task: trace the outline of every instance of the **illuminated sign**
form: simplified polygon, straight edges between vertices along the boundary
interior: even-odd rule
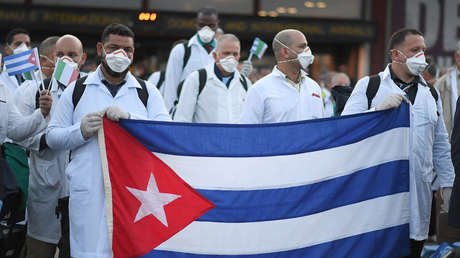
[[[156,20],[158,16],[157,13],[153,12],[152,13],[148,12],[141,12],[140,14],[139,12],[138,19],[140,21],[152,21],[152,22]]]

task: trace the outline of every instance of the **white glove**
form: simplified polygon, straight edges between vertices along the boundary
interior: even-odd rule
[[[241,68],[240,73],[247,77],[249,77],[253,70],[253,66],[251,61],[247,60],[246,60],[242,62],[242,64]]]
[[[376,106],[375,110],[384,110],[397,107],[401,104],[403,100],[407,103],[409,103],[408,99],[404,96],[400,94],[390,94],[385,98],[383,102]]]
[[[452,191],[452,187],[443,187],[445,188],[441,188],[440,195],[441,195],[442,203],[440,207],[441,207],[441,211],[445,212],[446,214],[449,210],[449,204]]]
[[[100,112],[96,112],[94,113],[90,113],[84,116],[81,122],[80,127],[81,132],[83,136],[86,140],[90,138],[92,136],[101,128],[102,128],[103,122]]]
[[[106,110],[105,115],[106,113],[107,118],[118,123],[119,119],[127,119],[130,117],[129,113],[116,106],[109,106]]]

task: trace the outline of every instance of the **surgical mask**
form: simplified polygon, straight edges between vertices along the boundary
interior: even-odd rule
[[[218,62],[226,72],[231,73],[232,73],[235,71],[238,64],[238,61],[232,56],[228,56],[222,59]]]
[[[23,52],[29,50],[29,49],[25,43],[22,43],[22,44],[15,48],[14,49],[10,46],[9,45],[10,49],[14,50],[13,51],[13,54],[18,54]]]
[[[74,61],[74,60],[67,56],[63,56],[59,58],[61,59],[61,60],[65,62],[69,65],[74,68],[78,68],[78,63]],[[81,58],[80,59],[81,61]]]
[[[204,27],[198,31],[198,35],[200,39],[203,43],[208,43],[212,41],[214,37],[215,33],[210,27],[206,26]]]
[[[290,62],[298,60],[300,65],[303,68],[301,69],[306,69],[309,65],[313,63],[314,59],[314,55],[312,55],[311,49],[308,47],[303,51],[299,54],[275,38],[275,40],[285,47],[287,48],[293,53],[297,55],[297,57],[298,58],[280,61],[279,62],[279,63]]]
[[[396,50],[400,53],[405,57],[406,57],[406,61],[405,63],[407,66],[409,70],[414,76],[418,76],[419,75],[425,70],[428,65],[426,62],[424,52],[425,51],[421,51],[417,53],[413,56],[409,58],[403,53],[399,50]],[[396,62],[399,63],[401,62]]]
[[[131,63],[131,61],[126,53],[123,49],[120,49],[116,50],[109,54],[106,53],[104,48],[103,46],[103,50],[106,56],[105,58],[108,66],[112,70],[117,73],[121,73],[128,69],[128,68]]]

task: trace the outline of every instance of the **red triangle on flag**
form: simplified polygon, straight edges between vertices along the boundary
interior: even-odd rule
[[[28,62],[32,64],[33,64],[38,67],[38,62],[36,54],[35,56],[35,51],[32,51],[28,59]]]
[[[115,257],[138,257],[146,254],[184,228],[209,210],[216,206],[204,197],[185,182],[167,165],[146,148],[136,139],[114,122],[104,119],[104,134],[111,188],[112,203],[106,205],[112,205],[113,221],[113,232],[112,249]],[[153,209],[148,208],[149,204],[144,205],[136,195],[145,194],[150,198],[156,187],[156,194],[167,199],[159,210],[164,209],[163,222],[160,214],[154,214]],[[112,228],[109,223],[108,228]]]

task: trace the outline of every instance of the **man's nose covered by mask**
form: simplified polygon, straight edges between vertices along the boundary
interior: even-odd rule
[[[116,50],[109,54],[108,55],[103,47],[103,50],[106,56],[105,58],[108,66],[111,70],[117,73],[121,73],[125,71],[129,66],[131,63],[131,61],[126,53],[123,49],[120,49]]]
[[[275,37],[274,41],[275,40],[282,45],[287,48],[292,52],[298,56],[296,57],[298,58],[280,61],[278,62],[280,63],[289,62],[293,61],[298,60],[302,68],[302,69],[306,69],[309,65],[313,63],[314,59],[314,55],[312,53],[310,48],[308,47],[303,51],[301,53],[297,53],[289,47],[277,39]]]
[[[425,58],[424,51],[421,51],[415,54],[411,57],[409,58],[403,53],[399,50],[396,50],[400,53],[405,57],[406,57],[406,61],[405,63],[412,74],[416,76],[421,74],[426,68],[428,65]],[[402,63],[400,62],[399,62],[393,61],[397,63]]]
[[[215,33],[210,27],[206,26],[205,26],[198,31],[198,35],[201,41],[205,43],[208,43],[212,41],[214,37]]]
[[[228,56],[219,60],[219,63],[225,71],[229,73],[233,73],[235,71],[238,64],[238,62],[235,58],[234,56]]]

